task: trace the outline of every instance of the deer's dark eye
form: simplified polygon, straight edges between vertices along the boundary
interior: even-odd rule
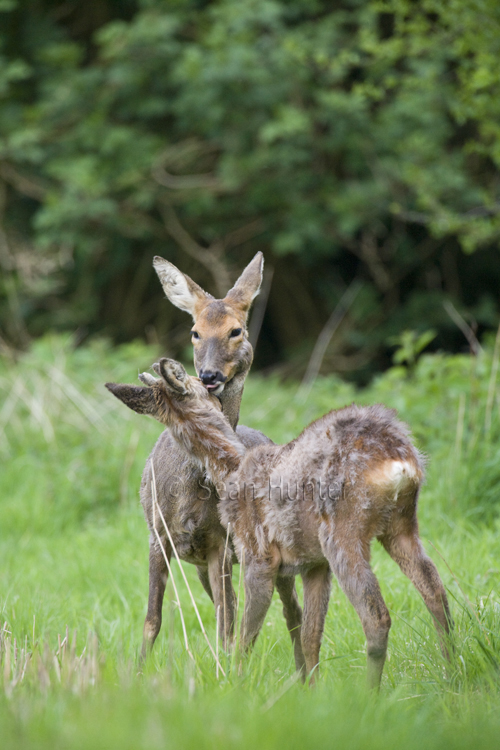
[[[230,337],[237,337],[242,333],[242,329],[240,328],[235,328],[237,329],[233,329],[230,334]]]
[[[191,331],[191,336],[195,339],[199,339],[200,337],[197,331]]]

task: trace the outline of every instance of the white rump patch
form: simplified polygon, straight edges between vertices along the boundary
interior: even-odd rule
[[[389,460],[371,471],[368,478],[371,483],[379,485],[393,488],[397,494],[400,488],[410,480],[418,481],[420,477],[417,468],[411,463],[407,461]]]

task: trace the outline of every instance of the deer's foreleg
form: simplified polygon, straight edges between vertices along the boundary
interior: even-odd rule
[[[168,542],[163,541],[163,552],[155,538],[151,537],[150,542],[149,567],[149,588],[148,607],[143,630],[143,639],[141,653],[141,663],[144,661],[147,655],[151,650],[161,628],[162,620],[162,608],[164,596],[168,575],[168,569],[165,559],[165,555],[170,563],[172,551]]]

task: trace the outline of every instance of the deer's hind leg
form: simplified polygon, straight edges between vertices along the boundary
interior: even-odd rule
[[[294,650],[295,665],[298,672],[304,673],[306,666],[301,640],[302,610],[299,603],[295,586],[295,578],[292,576],[278,576],[275,584],[283,606],[283,612]]]
[[[148,607],[143,630],[143,637],[141,653],[141,665],[151,650],[161,628],[162,620],[162,608],[165,590],[168,577],[168,570],[165,556],[170,563],[172,551],[169,542],[163,542],[163,549],[165,557],[156,539],[151,536],[150,543],[149,566],[149,588]]]
[[[444,634],[448,634],[452,625],[452,621],[445,589],[435,565],[425,552],[418,534],[417,524],[415,520],[406,524],[406,528],[400,529],[395,533],[383,536],[380,540],[389,554],[399,566],[404,574],[409,578],[423,598],[424,602],[432,616],[438,635],[442,652],[445,658],[449,659],[449,655]]]
[[[378,582],[369,564],[370,554],[369,538],[364,540],[352,535],[352,528],[344,538],[339,534],[332,535],[324,547],[324,553],[342,589],[354,607],[361,621],[367,643],[367,682],[369,688],[379,688],[387,650],[388,637],[391,624],[390,615],[382,596]]]
[[[310,685],[314,683],[316,675],[316,668],[319,662],[319,656],[325,620],[328,608],[331,585],[331,572],[328,565],[324,564],[316,567],[302,574],[304,597],[304,603],[303,620],[301,633],[302,647],[305,659],[305,669],[306,675],[310,675]]]

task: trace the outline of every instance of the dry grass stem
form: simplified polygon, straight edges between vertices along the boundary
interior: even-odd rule
[[[57,649],[52,650],[46,641],[41,649],[36,642],[29,651],[27,637],[22,648],[18,646],[17,639],[12,640],[6,622],[0,634],[0,653],[1,681],[6,697],[10,698],[16,688],[22,683],[34,685],[44,693],[53,685],[60,685],[76,694],[81,694],[97,684],[100,676],[98,639],[95,634],[89,633],[88,640],[80,656],[76,656],[76,644],[71,650],[67,648],[68,641],[67,636],[62,640],[59,633]]]
[[[230,523],[228,523],[224,552],[222,570],[223,580],[222,578],[223,592],[223,605],[224,609],[223,613],[224,621],[224,632],[226,632],[227,615],[226,606],[226,566],[227,552],[228,548],[230,531]]]
[[[186,627],[179,595],[168,556],[167,556],[160,536],[156,527],[156,508],[159,508],[156,493],[156,486],[154,472],[154,466],[153,468],[153,480],[151,484],[153,503],[152,509],[153,513],[153,527],[157,541],[159,545],[167,567],[170,579],[173,587],[180,616],[186,651],[194,663],[195,661],[194,657],[190,649]]]
[[[220,605],[218,605],[216,615],[216,678],[219,679],[219,637],[220,615]]]
[[[160,517],[174,554],[179,565],[180,570],[185,583],[203,635],[212,654],[220,670],[224,677],[227,676],[219,661],[207,635],[198,608],[188,581],[183,568],[173,540],[162,512],[157,500],[155,473],[153,463],[152,465],[152,490],[153,508],[155,505]]]
[[[242,558],[240,563],[240,567],[238,585],[237,599],[236,610],[236,621],[238,621],[239,615],[239,610],[241,591],[241,586],[244,568],[245,560],[245,549],[242,552]],[[242,627],[244,630],[244,616],[243,614],[242,623]]]
[[[49,371],[50,378],[54,380],[60,387],[66,396],[74,405],[81,414],[95,427],[100,431],[108,427],[99,412],[86,397],[82,394],[80,390],[75,387],[64,371],[55,367],[51,367]]]

